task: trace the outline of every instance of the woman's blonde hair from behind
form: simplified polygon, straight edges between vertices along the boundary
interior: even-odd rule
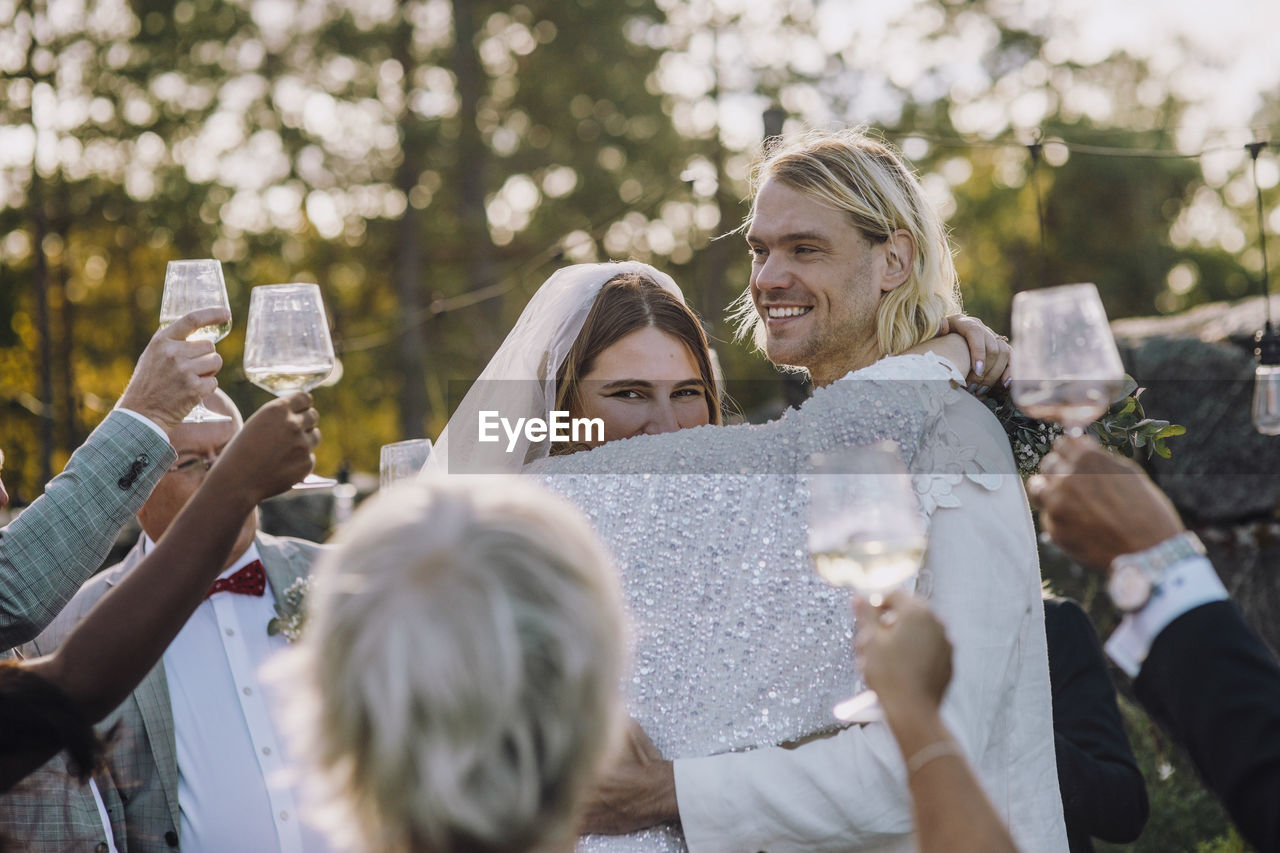
[[[574,809],[616,730],[619,712],[617,693],[623,658],[623,617],[615,570],[592,531],[574,508],[544,490],[514,477],[444,478],[394,489],[371,500],[337,536],[339,547],[325,556],[316,571],[305,632],[291,668],[290,718],[319,785],[319,818],[354,848],[380,851],[532,851],[572,841]]]

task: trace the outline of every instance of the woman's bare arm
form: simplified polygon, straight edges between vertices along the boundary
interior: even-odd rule
[[[881,609],[861,600],[856,604],[857,646],[867,684],[878,693],[887,722],[897,741],[907,767],[919,852],[926,853],[1011,853],[1017,850],[1009,833],[990,804],[956,742],[940,717],[939,709],[951,676],[951,647],[941,624],[924,604],[903,591],[891,593]]]

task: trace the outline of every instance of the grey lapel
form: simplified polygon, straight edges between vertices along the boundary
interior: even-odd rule
[[[313,554],[290,541],[259,532],[256,538],[256,543],[268,582],[277,602],[281,601],[285,591],[294,581],[310,572]]]
[[[176,751],[176,742],[171,703],[162,659],[151,670],[132,694],[132,700],[136,704],[163,787],[167,807],[174,826],[179,825],[178,774]],[[108,585],[114,586],[143,558],[142,539],[123,560],[119,571],[108,580]]]
[[[167,807],[174,827],[179,825],[178,770],[176,751],[176,740],[171,703],[163,661],[156,664],[133,693],[133,699],[137,704],[151,750],[163,787]]]

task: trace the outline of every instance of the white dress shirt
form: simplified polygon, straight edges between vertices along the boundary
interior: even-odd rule
[[[94,779],[90,778],[88,784],[100,819],[102,823],[105,835],[105,842],[108,848],[107,853],[119,853],[114,841],[114,837],[112,828],[105,804]]]
[[[133,410],[123,407],[117,407],[119,411],[133,418],[146,426],[168,441],[170,436],[157,424],[149,418]]]
[[[223,592],[212,596],[200,605],[163,656],[173,714],[179,781],[180,836],[183,853],[222,853],[233,850],[299,852],[325,849],[323,840],[302,825],[288,769],[288,758],[271,720],[268,697],[256,673],[266,659],[289,644],[282,635],[268,636],[266,626],[275,615],[273,594],[269,583],[262,597]],[[257,546],[252,544],[220,577],[226,577],[259,557]],[[146,551],[154,546],[147,538]]]
[[[1112,660],[1132,678],[1138,675],[1152,644],[1161,631],[1181,615],[1204,604],[1228,599],[1227,592],[1209,560],[1202,556],[1191,556],[1171,565],[1158,587],[1153,590],[1149,602],[1140,609],[1125,616],[1104,647]]]

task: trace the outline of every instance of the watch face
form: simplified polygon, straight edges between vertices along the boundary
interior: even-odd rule
[[[1108,593],[1117,607],[1124,611],[1133,611],[1145,605],[1150,597],[1152,583],[1142,570],[1134,566],[1121,565],[1114,570],[1108,582]]]

